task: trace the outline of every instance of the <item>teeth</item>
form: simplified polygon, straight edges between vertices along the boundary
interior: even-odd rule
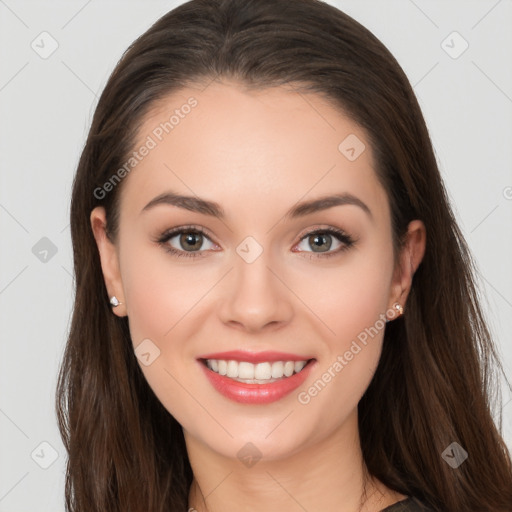
[[[292,361],[287,361],[284,366],[284,375],[288,377],[292,375],[294,372],[294,362]]]
[[[294,365],[294,369],[295,373],[296,373],[300,372],[303,368],[305,366],[306,362],[302,361],[296,361]]]
[[[283,376],[284,374],[284,363],[280,361],[272,363],[272,378],[278,378]]]
[[[267,380],[271,378],[272,376],[272,368],[271,363],[267,362],[262,362],[264,363],[259,363],[255,365],[254,374],[254,378],[261,380]]]
[[[238,365],[238,377],[241,379],[254,379],[255,377],[255,368],[253,364],[246,362],[240,362]]]
[[[260,381],[267,381],[272,382],[277,379],[291,376],[295,373],[299,373],[307,363],[307,361],[287,361],[265,362],[255,364],[244,361],[240,362],[232,360],[220,360],[208,359],[206,362],[208,368],[215,372],[226,376],[238,381],[248,381],[256,383]]]
[[[227,361],[223,360],[219,360],[218,363],[218,373],[221,375],[226,375],[227,371]]]
[[[237,378],[238,376],[238,362],[231,360],[230,359],[227,363],[227,371],[226,376],[232,378]]]

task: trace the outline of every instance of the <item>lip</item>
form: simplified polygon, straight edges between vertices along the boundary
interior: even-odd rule
[[[316,359],[309,359],[307,364],[300,372],[293,375],[268,384],[250,384],[236,381],[228,377],[219,374],[209,369],[203,362],[199,361],[200,366],[211,384],[220,394],[233,401],[246,404],[268,404],[279,400],[283,398],[299,387],[306,380],[316,363]],[[271,354],[269,353],[261,353],[253,355],[261,362],[260,354]],[[234,360],[253,362],[246,359],[238,359],[230,358]],[[283,354],[281,353],[277,359],[270,359],[280,361]],[[227,353],[222,353],[223,357],[218,357],[218,359],[224,359]],[[302,358],[294,359],[285,359],[283,360],[307,360]],[[216,359],[217,357],[212,357],[208,356],[207,359]],[[270,361],[268,358],[264,361]]]
[[[255,364],[263,362],[288,361],[308,361],[313,358],[310,356],[303,356],[295,354],[272,351],[254,352],[236,350],[234,351],[229,351],[225,352],[208,354],[200,356],[196,359],[234,360],[239,362],[243,361]]]

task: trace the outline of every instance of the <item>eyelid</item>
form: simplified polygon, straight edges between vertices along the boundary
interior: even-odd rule
[[[322,233],[334,233],[348,237],[350,236],[346,231],[340,228],[337,228],[333,226],[325,224],[320,224],[313,227],[309,227],[303,230],[298,236],[299,242],[308,236],[321,232]]]

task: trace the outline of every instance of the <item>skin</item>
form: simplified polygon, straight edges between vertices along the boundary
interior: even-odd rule
[[[205,89],[190,87],[168,96],[147,115],[139,133],[139,144],[192,95],[199,103],[123,180],[121,195],[119,238],[113,243],[106,237],[104,208],[93,209],[90,219],[100,256],[107,291],[122,302],[112,313],[128,317],[134,348],[148,338],[161,352],[150,366],[140,365],[146,379],[165,407],[182,424],[195,480],[190,491],[190,506],[199,511],[232,511],[333,510],[352,512],[358,510],[362,490],[363,464],[357,422],[357,404],[370,383],[380,357],[384,330],[380,330],[308,404],[298,402],[298,392],[306,390],[347,350],[360,333],[371,326],[397,302],[405,307],[412,279],[425,251],[425,227],[419,219],[410,223],[406,245],[394,265],[388,197],[376,176],[370,146],[363,130],[318,94],[299,94],[286,86],[249,92],[235,82],[214,82]],[[274,350],[315,357],[316,364],[304,385],[276,403],[252,405],[236,403],[219,394],[208,382],[195,358],[203,354],[237,349],[255,352]],[[203,238],[202,258],[175,257],[155,241],[165,230],[191,224],[205,228],[209,238]],[[223,220],[170,205],[160,205],[141,213],[148,201],[169,190],[218,202],[227,214]],[[291,220],[284,214],[298,202],[337,192],[354,194],[371,209],[371,217],[356,205],[340,205]],[[314,251],[306,233],[329,227],[342,229],[356,241],[353,246],[328,258]],[[361,510],[375,512],[405,498],[373,479],[368,486],[368,499]],[[349,134],[355,134],[367,147],[355,161],[349,161],[337,148]],[[252,236],[264,250],[252,264],[240,257],[235,248],[248,236]],[[246,468],[236,453],[250,441],[263,456],[255,465]],[[333,253],[344,244],[331,237],[332,247],[322,250]],[[192,252],[175,237],[167,245]]]

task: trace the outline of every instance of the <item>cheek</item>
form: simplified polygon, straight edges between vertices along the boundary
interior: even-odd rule
[[[378,240],[347,252],[335,263],[324,266],[310,264],[307,273],[301,269],[289,275],[290,282],[293,282],[293,288],[314,315],[324,337],[328,340],[331,351],[344,351],[351,341],[357,337],[364,338],[364,332],[376,325],[381,328],[388,303],[393,266],[392,248],[384,239]]]
[[[319,430],[316,435],[320,436],[342,424],[357,405],[371,381],[379,362],[385,328],[385,314],[389,289],[387,282],[383,277],[390,269],[385,265],[379,266],[371,265],[365,273],[342,271],[334,282],[330,282],[326,292],[331,300],[323,303],[323,309],[318,308],[318,314],[334,333],[324,335],[325,345],[321,353],[315,378],[307,386],[298,391],[297,400],[304,408],[304,413],[315,419]]]
[[[343,283],[344,287],[342,293],[338,293],[339,298],[338,321],[337,326],[344,339],[349,338],[361,338],[361,335],[377,323],[382,324],[382,316],[386,310],[389,293],[389,284],[390,268],[381,260],[370,259],[360,262],[360,272],[355,269],[344,276]]]
[[[126,248],[122,262],[122,277],[130,328],[134,345],[138,344],[142,339],[148,338],[162,341],[171,337],[170,333],[193,308],[200,298],[208,290],[208,283],[213,280],[211,275],[209,280],[208,275],[202,276],[197,272],[191,271],[191,267],[184,268],[174,262],[163,248],[148,245],[137,250],[130,252],[129,248],[131,240],[126,239]]]
[[[172,304],[173,294],[169,294],[168,283],[156,266],[149,266],[144,262],[136,263],[138,258],[134,258],[133,265],[128,266],[123,277],[123,283],[126,296],[128,317],[133,342],[136,346],[143,338],[157,339],[161,338],[165,332],[171,328],[173,324],[172,312],[174,309]]]

